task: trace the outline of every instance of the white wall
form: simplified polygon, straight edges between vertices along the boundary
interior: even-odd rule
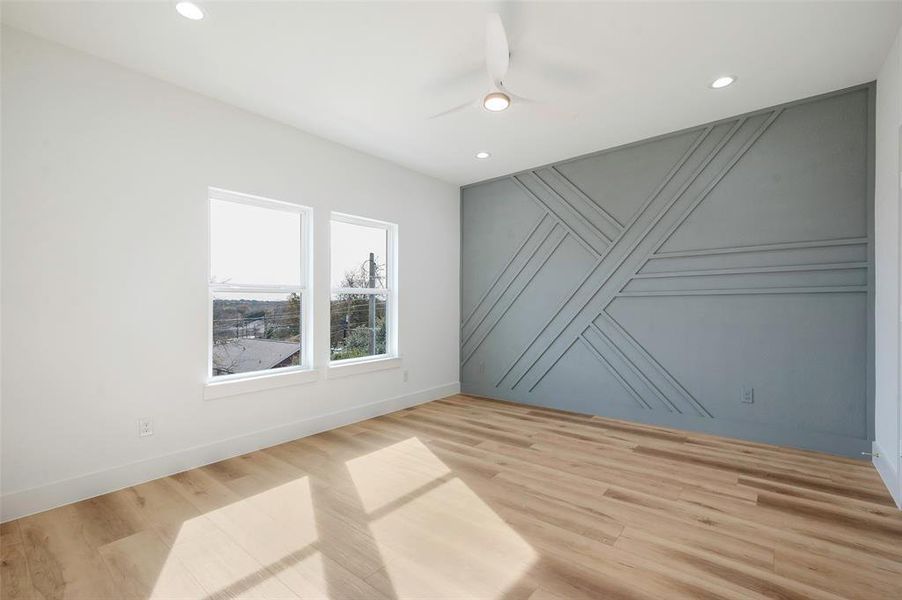
[[[2,33],[2,474],[3,518],[7,519],[404,406],[454,393],[458,385],[459,196],[458,188],[75,51],[5,28]],[[315,218],[316,357],[328,356],[328,216],[331,209],[399,224],[400,335],[403,368],[206,401],[202,397],[207,365],[207,185],[313,206]],[[152,438],[137,438],[136,418],[152,417],[156,431]]]
[[[877,91],[875,205],[875,265],[876,283],[875,306],[875,372],[876,376],[875,425],[875,451],[881,455],[874,462],[898,502],[902,507],[902,483],[900,479],[900,391],[899,386],[900,346],[900,264],[900,127],[902,123],[902,32],[901,30],[878,76]]]

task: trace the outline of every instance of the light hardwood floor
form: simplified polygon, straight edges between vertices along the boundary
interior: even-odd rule
[[[2,598],[322,598],[522,598],[531,600],[649,598],[902,598],[902,519],[869,463],[824,455],[464,396],[455,396],[3,524],[2,529]]]

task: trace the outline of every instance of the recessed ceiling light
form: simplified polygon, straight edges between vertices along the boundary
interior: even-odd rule
[[[718,89],[726,87],[730,85],[736,81],[736,76],[721,76],[714,80],[709,86],[714,89]]]
[[[475,154],[475,158],[480,159],[486,159],[490,158],[491,154],[488,152],[484,151],[480,151]]]
[[[192,2],[183,1],[177,3],[175,8],[179,14],[188,19],[197,21],[204,18],[204,13],[199,6]]]
[[[502,111],[506,109],[510,106],[511,101],[509,96],[502,92],[493,92],[485,96],[483,104],[485,109],[489,111],[496,112]]]

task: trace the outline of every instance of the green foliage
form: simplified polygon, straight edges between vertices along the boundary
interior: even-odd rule
[[[332,354],[331,356],[332,360],[340,360],[363,357],[371,355],[369,350],[371,329],[365,325],[349,329],[348,336],[344,338],[339,346],[333,345]],[[377,318],[376,325],[376,355],[386,353],[386,337],[385,318]]]
[[[346,294],[334,294],[331,303],[330,312],[331,330],[330,334],[331,356],[332,360],[342,360],[386,353],[386,325],[385,321],[386,305],[384,296],[373,296],[366,294]],[[349,288],[370,288],[369,260],[367,259],[356,269],[346,272],[340,287]],[[384,280],[385,264],[379,264],[377,258],[373,279],[376,286],[381,286]],[[370,324],[370,308],[371,298],[374,304],[375,322]],[[375,328],[375,352],[371,351],[370,346],[372,333]]]

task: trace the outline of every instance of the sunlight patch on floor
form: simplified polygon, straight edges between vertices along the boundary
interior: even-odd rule
[[[155,597],[165,597],[171,579],[182,575],[182,569],[187,570],[207,591],[212,589],[222,596],[288,597],[294,594],[321,596],[328,589],[322,555],[314,546],[318,538],[309,479],[303,477],[211,511],[182,523],[170,543],[171,549],[153,591]]]
[[[371,513],[388,505],[450,473],[450,469],[416,438],[410,438],[385,448],[357,457],[346,462],[347,469],[350,473],[365,511]]]
[[[371,513],[377,511],[369,527],[385,563],[385,576],[398,597],[448,596],[450,589],[462,597],[498,598],[524,575],[538,558],[537,552],[418,439],[413,438],[396,445],[348,462],[348,466],[359,494]],[[397,451],[403,444],[403,453]]]

